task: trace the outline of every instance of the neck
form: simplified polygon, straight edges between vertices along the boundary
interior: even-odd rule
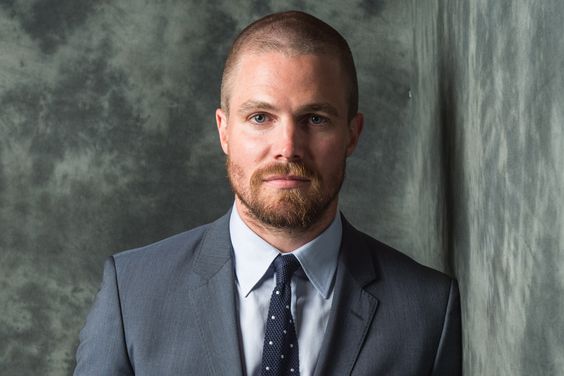
[[[337,210],[337,200],[328,207],[319,220],[306,229],[296,229],[276,228],[265,224],[257,220],[249,211],[243,203],[236,197],[236,209],[244,223],[255,233],[275,248],[284,253],[291,252],[314,239],[322,233],[332,222],[335,217]]]

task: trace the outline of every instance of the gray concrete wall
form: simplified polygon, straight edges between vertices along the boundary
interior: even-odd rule
[[[455,256],[456,274],[462,287],[466,370],[468,375],[564,375],[564,77],[564,2],[557,0],[535,1],[443,1],[441,12],[442,60],[441,79],[443,83],[444,121],[450,140],[450,243]]]
[[[226,212],[232,201],[223,166],[224,161],[216,135],[213,114],[219,99],[219,81],[225,52],[236,31],[255,18],[272,11],[295,8],[311,12],[335,26],[349,40],[357,63],[366,128],[357,153],[349,160],[347,178],[341,200],[343,211],[356,226],[427,264],[459,277],[463,296],[466,375],[558,374],[562,368],[564,345],[557,332],[564,328],[561,298],[564,281],[563,155],[562,44],[564,8],[558,0],[513,2],[507,1],[394,0],[339,2],[187,1],[144,2],[131,0],[0,0],[0,375],[70,375],[78,333],[100,282],[102,262],[111,253],[145,244],[208,221]]]

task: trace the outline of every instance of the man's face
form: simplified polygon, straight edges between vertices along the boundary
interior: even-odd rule
[[[326,55],[288,55],[277,52],[243,53],[231,77],[228,114],[218,108],[216,116],[222,147],[227,157],[228,174],[239,207],[255,219],[271,227],[298,230],[307,230],[323,216],[336,211],[338,193],[344,178],[346,157],[355,149],[362,126],[362,115],[358,114],[349,122],[348,117],[348,84],[337,59]]]

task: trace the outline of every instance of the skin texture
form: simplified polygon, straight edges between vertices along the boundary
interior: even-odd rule
[[[359,113],[348,121],[347,83],[337,59],[326,55],[292,55],[279,52],[243,53],[234,71],[228,114],[222,109],[216,109],[216,118],[222,149],[227,156],[229,177],[236,195],[236,205],[245,223],[260,236],[283,252],[289,252],[313,239],[328,226],[336,214],[339,190],[344,177],[346,159],[355,150],[363,125],[363,116]]]

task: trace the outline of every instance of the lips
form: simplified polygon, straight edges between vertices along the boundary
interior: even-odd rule
[[[278,189],[291,189],[298,188],[310,182],[308,178],[302,176],[292,175],[271,175],[263,179],[264,184],[273,188]]]
[[[265,178],[263,180],[268,182],[269,181],[275,181],[279,180],[284,181],[301,181],[306,182],[310,180],[309,178],[303,176],[291,175],[273,175]]]

